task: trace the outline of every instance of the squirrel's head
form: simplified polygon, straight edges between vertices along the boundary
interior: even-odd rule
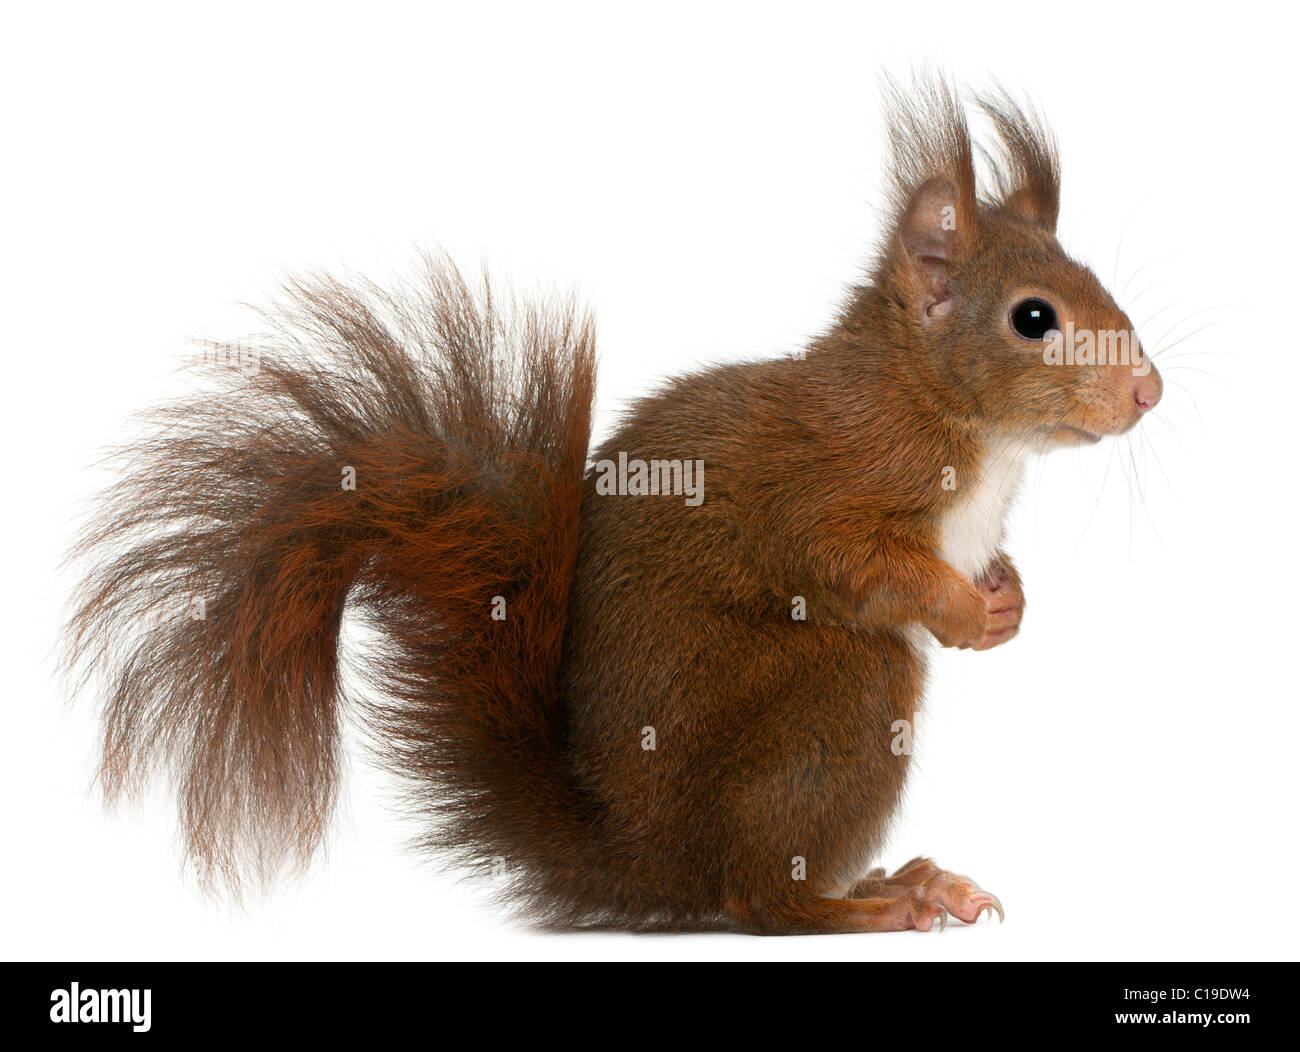
[[[1037,117],[1020,109],[1004,91],[977,100],[996,134],[997,144],[987,155],[993,183],[986,193],[979,190],[965,113],[953,90],[940,82],[906,95],[891,87],[890,123],[894,190],[892,223],[872,281],[898,346],[905,349],[927,386],[961,412],[997,429],[1041,438],[1045,444],[1089,442],[1126,431],[1161,399],[1162,379],[1143,351],[1132,324],[1089,269],[1067,256],[1055,237],[1060,180],[1056,143]]]

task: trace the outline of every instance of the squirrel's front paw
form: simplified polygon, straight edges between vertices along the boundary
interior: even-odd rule
[[[963,580],[961,584],[951,590],[941,612],[924,625],[943,647],[979,648],[988,635],[989,629],[988,603],[984,594],[976,588]]]
[[[985,601],[987,623],[983,637],[972,649],[986,650],[1008,641],[1018,633],[1024,610],[1024,597],[1019,577],[1012,566],[1006,562],[999,561],[993,564],[975,586]]]

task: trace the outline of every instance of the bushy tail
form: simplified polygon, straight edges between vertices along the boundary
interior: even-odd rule
[[[593,329],[572,305],[502,310],[486,281],[476,292],[448,262],[429,260],[425,278],[397,293],[321,279],[290,286],[285,305],[268,314],[276,333],[268,350],[244,351],[221,392],[164,410],[149,438],[123,451],[127,468],[76,551],[91,563],[69,631],[69,664],[83,678],[93,673],[106,682],[101,781],[112,798],[161,767],[176,784],[187,851],[205,878],[236,888],[312,858],[330,817],[340,759],[339,634],[345,605],[362,613],[382,641],[366,658],[385,700],[365,706],[389,762],[411,776],[419,806],[432,817],[428,842],[471,863],[519,875],[536,907],[561,910],[579,894],[572,875],[587,827],[583,803],[563,773],[555,693],[568,593],[572,579],[594,383]]]

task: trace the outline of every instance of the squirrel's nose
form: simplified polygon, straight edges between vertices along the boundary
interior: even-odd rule
[[[1133,390],[1133,399],[1140,413],[1145,413],[1152,409],[1160,400],[1162,393],[1162,384],[1157,373],[1153,373],[1149,375],[1137,378]]]

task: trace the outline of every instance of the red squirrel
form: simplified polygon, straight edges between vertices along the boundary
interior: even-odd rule
[[[999,90],[973,102],[992,132],[988,177],[978,182],[965,101],[938,78],[889,91],[891,199],[878,257],[830,327],[795,356],[716,367],[676,379],[635,404],[601,448],[588,453],[595,375],[593,322],[570,301],[515,305],[434,258],[422,279],[399,291],[319,277],[295,283],[273,313],[277,336],[233,370],[221,392],[164,409],[76,549],[90,563],[69,628],[69,667],[106,683],[100,783],[111,798],[160,769],[175,782],[187,852],[205,881],[237,889],[309,862],[322,841],[334,804],[344,712],[362,713],[381,762],[407,776],[411,805],[427,822],[426,847],[493,880],[499,893],[539,924],[774,934],[895,931],[1003,913],[997,897],[920,857],[893,873],[871,867],[899,801],[910,758],[895,745],[921,705],[928,643],[984,651],[1016,636],[1025,605],[1019,576],[1002,546],[1003,521],[1026,455],[1124,433],[1161,399],[1161,382],[1112,296],[1058,244],[1059,154],[1040,118]],[[338,661],[345,610],[375,630],[364,660],[375,690],[346,698]]]

